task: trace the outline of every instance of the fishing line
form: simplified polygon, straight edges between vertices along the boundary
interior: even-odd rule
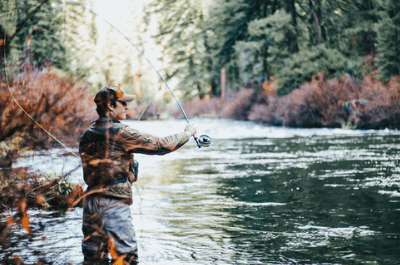
[[[66,0],[69,2],[78,5],[82,7],[86,10],[90,12],[100,18],[110,26],[114,29],[126,39],[140,54],[149,64],[155,71],[164,83],[172,95],[181,111],[183,114],[188,124],[190,124],[189,120],[182,106],[172,90],[166,81],[156,68],[151,62],[137,46],[124,34],[117,28],[112,24],[92,10],[81,4],[73,1],[70,1]],[[200,141],[194,134],[193,136],[194,140],[196,141],[197,145],[199,148],[203,147],[207,147],[209,146],[211,142],[211,138],[210,137],[206,135],[202,135],[200,136]]]
[[[73,1],[69,1],[67,0],[70,4],[74,4],[78,5],[82,7],[86,10],[90,12],[100,18],[120,34],[132,45],[149,64],[155,71],[164,83],[174,98],[177,104],[184,116],[188,124],[190,124],[189,120],[182,106],[172,90],[166,81],[156,68],[151,62],[144,54],[144,50],[143,52],[124,34],[117,28],[115,26],[99,15],[91,9],[89,9],[81,4]],[[209,136],[205,135],[200,135],[200,137],[199,138],[194,135],[193,136],[194,140],[195,140],[198,147],[199,148],[204,147],[208,147],[211,143],[211,139]],[[144,110],[141,114],[139,118],[140,121],[140,119],[150,104],[151,104],[152,100],[150,100],[150,101]],[[198,158],[193,162],[195,163],[200,159]],[[188,171],[188,170],[184,173],[185,175]]]
[[[14,95],[11,90],[9,83],[9,79],[8,75],[7,68],[6,66],[4,70],[5,71],[5,75],[7,83],[7,87],[10,94],[12,98],[17,105],[32,121],[62,146],[65,148],[76,157],[80,158],[79,157],[78,155],[63,143],[59,140],[52,134],[42,126],[28,113],[25,110],[19,103],[16,99]],[[6,49],[4,49],[4,61],[5,67],[7,64]],[[4,34],[4,43],[6,43],[7,39],[6,40],[7,36],[8,35]],[[8,15],[7,19],[8,19],[11,13],[9,11]]]
[[[152,98],[142,112],[138,119],[139,122],[141,118],[149,106],[152,102],[153,101]]]
[[[170,87],[166,81],[152,63],[136,45],[124,34],[116,27],[105,19],[92,10],[81,4],[73,1],[65,1],[68,3],[78,5],[100,18],[120,34],[132,45],[149,64],[155,71],[164,83],[171,93],[175,100],[178,106],[182,112],[188,124],[190,124],[189,120],[182,106]],[[51,133],[47,130],[28,113],[19,103],[15,97],[13,93],[9,84],[9,73],[7,72],[7,68],[5,68],[5,74],[7,83],[7,87],[10,94],[13,100],[22,111],[40,128],[53,139],[66,149],[72,154],[79,159],[79,156],[71,149],[58,139]],[[205,135],[201,135],[200,140],[195,136],[193,136],[199,148],[203,146],[206,147],[211,143],[211,138]],[[150,101],[138,119],[140,120],[146,110],[152,101]],[[6,52],[4,49],[4,56],[5,66],[7,63]],[[7,41],[6,37],[5,35],[4,42]],[[10,13],[9,11],[8,16],[9,19]]]
[[[7,87],[14,101],[21,110],[38,126],[43,130],[56,141],[62,146],[68,150],[68,151],[74,155],[74,156],[79,157],[75,152],[64,144],[59,140],[52,134],[42,126],[28,113],[25,110],[18,102],[14,96],[8,83],[9,82],[6,68],[5,70],[7,82]],[[6,63],[6,57],[4,57],[5,65]]]

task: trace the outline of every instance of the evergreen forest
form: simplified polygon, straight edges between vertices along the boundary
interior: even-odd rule
[[[398,44],[400,24],[399,12],[400,4],[397,0],[236,0],[159,0],[145,1],[142,6],[135,6],[136,1],[131,1],[132,11],[125,21],[129,26],[120,31],[111,25],[98,23],[109,18],[97,15],[93,10],[93,1],[85,0],[70,1],[64,0],[20,0],[14,1],[0,0],[0,57],[3,68],[14,72],[24,64],[28,63],[37,69],[49,69],[61,76],[68,76],[80,85],[85,85],[92,94],[106,84],[113,85],[121,84],[127,91],[139,94],[136,115],[144,118],[159,117],[166,109],[172,98],[154,71],[140,54],[157,54],[160,65],[157,69],[164,78],[173,85],[181,100],[196,102],[187,106],[191,115],[206,115],[217,117],[262,121],[277,125],[308,127],[337,127],[349,122],[353,114],[346,110],[358,108],[357,102],[370,102],[369,106],[393,105],[397,100],[397,95],[389,95],[390,102],[375,102],[376,94],[396,90],[382,87],[396,86],[400,67],[400,48]],[[328,117],[317,110],[308,108],[308,112],[315,113],[310,122],[290,122],[290,113],[299,113],[299,109],[290,110],[288,114],[277,114],[290,103],[286,103],[294,92],[313,82],[319,82],[319,86],[332,86],[327,83],[341,78],[351,79],[350,85],[338,96],[329,101],[335,108],[336,117]],[[222,95],[228,102],[219,102],[211,113],[204,113],[210,104],[206,100],[218,98]],[[397,127],[387,122],[392,118],[384,117],[385,121],[374,125],[369,121],[357,127]],[[365,88],[367,82],[378,84],[372,88]],[[169,112],[169,116],[180,117],[177,113]],[[363,116],[360,109],[355,116]],[[155,45],[147,45],[150,39]],[[243,100],[234,100],[240,95]],[[324,122],[317,121],[320,115]],[[241,89],[252,90],[244,93]]]

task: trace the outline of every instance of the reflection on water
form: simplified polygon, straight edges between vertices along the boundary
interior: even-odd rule
[[[399,131],[354,131],[321,129],[305,130],[268,127],[247,122],[216,120],[194,120],[201,134],[209,134],[213,140],[211,147],[198,149],[193,141],[178,152],[164,156],[137,156],[141,167],[141,175],[134,188],[134,203],[131,207],[139,243],[140,264],[359,264],[363,263],[380,264],[392,264],[400,261],[400,216]],[[33,239],[15,238],[14,254],[22,256],[27,264],[37,262],[39,256],[54,264],[78,264],[83,258],[79,248],[82,239],[81,226],[81,209],[76,209],[65,216],[55,216],[50,213],[31,211],[34,234]],[[72,157],[59,157],[55,149],[51,154],[43,153],[30,158],[20,160],[19,165],[37,165],[36,169],[55,171],[73,169],[79,161]],[[185,121],[148,121],[142,122],[130,122],[131,126],[153,134],[162,125],[164,135],[185,128]],[[82,182],[81,169],[70,176],[74,182]]]

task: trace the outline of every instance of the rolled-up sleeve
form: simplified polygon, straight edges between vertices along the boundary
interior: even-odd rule
[[[158,137],[148,134],[142,133],[139,131],[128,126],[124,126],[121,130],[121,135],[122,139],[121,145],[125,152],[134,153],[139,153],[153,155],[163,155],[169,153],[178,149],[186,143],[189,139],[189,134],[184,132],[163,137]]]

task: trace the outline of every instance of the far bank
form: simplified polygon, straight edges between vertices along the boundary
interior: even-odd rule
[[[210,117],[257,121],[270,125],[301,128],[319,128],[323,127],[332,128],[371,129],[382,129],[386,128],[395,129],[400,128],[400,84],[397,78],[393,77],[388,82],[384,83],[372,75],[367,75],[361,83],[350,76],[345,76],[335,79],[326,79],[322,74],[313,78],[311,82],[304,84],[290,94],[282,96],[275,96],[275,90],[268,85],[260,89],[248,88],[242,88],[231,93],[230,98],[224,99],[216,97],[202,99],[198,98],[182,104],[185,111],[189,118],[196,117]],[[170,114],[175,118],[183,118],[183,115],[179,109]]]

